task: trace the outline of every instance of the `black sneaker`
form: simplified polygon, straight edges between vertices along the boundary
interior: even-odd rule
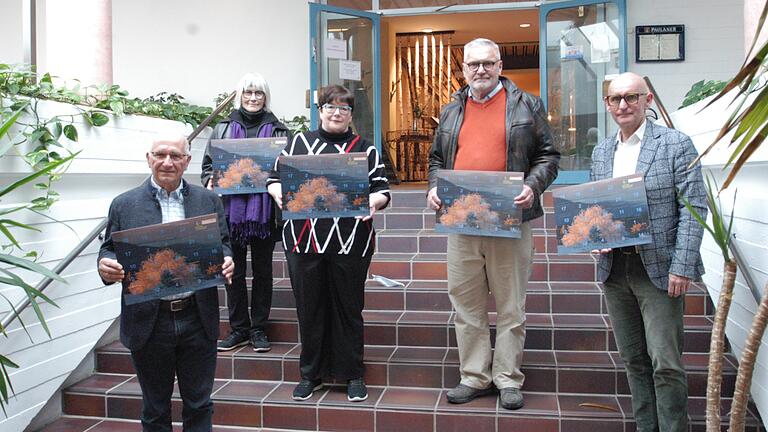
[[[267,352],[271,350],[271,345],[266,335],[263,330],[256,330],[250,334],[250,343],[253,347],[253,350],[257,352]]]
[[[314,391],[319,390],[324,386],[321,380],[314,380],[302,379],[299,383],[294,389],[292,399],[301,401],[306,400],[312,397]]]
[[[237,331],[233,331],[224,339],[218,342],[217,347],[217,351],[228,351],[245,345],[249,343],[248,335]]]
[[[363,378],[356,378],[348,381],[347,390],[347,399],[351,402],[357,402],[366,400],[368,397],[368,392]]]

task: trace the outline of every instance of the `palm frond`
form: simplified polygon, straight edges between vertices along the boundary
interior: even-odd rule
[[[755,53],[758,37],[768,15],[768,3],[766,3],[759,18],[756,35],[748,52],[755,52],[754,57],[747,57],[741,68],[734,77],[702,110],[707,108],[734,90],[734,99],[727,105],[734,108],[728,119],[720,129],[716,137],[690,165],[691,168],[696,164],[706,155],[729,133],[734,132],[728,143],[729,148],[738,142],[736,146],[731,150],[731,154],[723,169],[730,168],[730,172],[722,187],[721,191],[729,186],[742,167],[763,143],[768,135],[768,87],[761,83],[761,78],[768,65],[766,61],[768,57],[768,42],[765,42]],[[758,90],[759,84],[764,86],[745,109],[747,101],[752,93]]]

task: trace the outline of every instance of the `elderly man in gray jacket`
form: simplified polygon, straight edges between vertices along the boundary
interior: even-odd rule
[[[637,173],[644,175],[653,243],[646,245],[594,251],[600,252],[598,277],[603,283],[609,314],[620,355],[625,365],[631,392],[633,409],[638,432],[662,431],[667,432],[687,431],[687,380],[682,362],[684,295],[692,282],[705,273],[699,251],[704,229],[697,223],[680,198],[685,197],[701,215],[706,215],[706,197],[700,165],[688,168],[698,154],[689,137],[678,131],[646,122],[645,111],[654,98],[642,78],[635,73],[624,73],[612,81],[605,97],[606,107],[619,127],[618,135],[603,140],[594,150],[592,157],[592,179],[599,180]]]
[[[129,349],[142,393],[142,430],[148,432],[171,432],[171,398],[176,378],[182,401],[183,430],[189,432],[208,432],[212,430],[213,403],[211,397],[216,365],[216,342],[219,332],[219,309],[217,289],[214,287],[129,305],[122,298],[121,304],[120,337],[123,344]],[[234,268],[227,226],[221,201],[217,195],[199,186],[189,184],[181,178],[191,159],[185,137],[156,138],[145,158],[153,174],[139,186],[116,197],[110,206],[104,242],[98,255],[98,272],[105,284],[123,281],[126,272],[116,258],[112,233],[118,231],[216,213],[224,255],[222,273],[226,280],[231,280]]]

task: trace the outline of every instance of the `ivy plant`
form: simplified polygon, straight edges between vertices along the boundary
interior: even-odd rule
[[[719,93],[728,84],[724,81],[714,80],[702,80],[693,84],[690,90],[686,94],[682,103],[679,109],[684,108],[708,97]]]

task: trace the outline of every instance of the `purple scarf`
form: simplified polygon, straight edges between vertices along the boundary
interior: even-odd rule
[[[232,195],[226,196],[224,202],[225,210],[228,215],[231,241],[240,245],[247,245],[253,238],[265,239],[270,237],[271,233],[270,219],[272,214],[271,199],[268,193],[256,193],[254,194]],[[246,138],[246,131],[239,123],[232,121],[230,125],[231,131],[230,138],[235,139]],[[272,137],[273,125],[268,122],[259,129],[257,137]]]

